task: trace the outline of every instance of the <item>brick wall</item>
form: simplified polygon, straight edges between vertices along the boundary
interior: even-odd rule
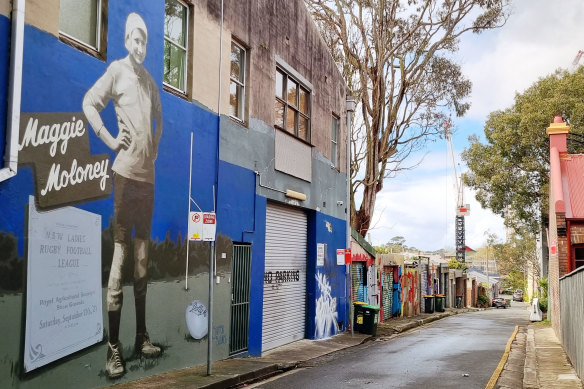
[[[584,242],[584,224],[574,224],[572,223],[570,227],[570,239],[572,244],[583,244]]]

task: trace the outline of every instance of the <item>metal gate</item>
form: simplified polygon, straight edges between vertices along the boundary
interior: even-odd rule
[[[269,203],[266,212],[266,235],[263,312],[262,339],[262,352],[304,338],[305,334],[306,308],[306,274],[307,252],[307,215],[299,209]]]
[[[392,314],[393,276],[393,269],[386,267],[384,272],[382,275],[383,283],[382,288],[383,300],[382,298],[383,310],[383,319],[385,320],[391,318]]]
[[[364,285],[364,265],[358,262],[352,264],[352,278],[351,282],[352,284],[352,298],[353,302],[361,301],[359,302],[365,302]]]
[[[251,260],[251,245],[243,245],[233,244],[233,251],[232,269],[231,308],[231,320],[230,333],[229,354],[231,355],[248,350],[249,316],[250,280]]]

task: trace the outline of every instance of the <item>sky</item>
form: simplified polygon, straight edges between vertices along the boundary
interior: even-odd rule
[[[573,69],[572,63],[579,50],[584,50],[584,0],[513,0],[512,5],[512,14],[505,26],[499,29],[465,36],[461,41],[460,48],[454,58],[461,66],[463,72],[472,82],[471,108],[464,118],[453,119],[454,133],[452,138],[458,174],[467,170],[460,158],[460,154],[468,145],[468,137],[474,133],[482,137],[485,120],[490,112],[507,108],[512,105],[516,93],[521,93],[540,78],[552,73],[558,68]],[[423,158],[420,167],[402,173],[384,183],[384,189],[378,194],[374,216],[368,238],[373,245],[382,245],[396,236],[405,237],[405,245],[428,251],[455,247],[454,231],[455,227],[456,192],[452,162],[447,143],[442,140],[429,144],[424,153],[412,156],[412,163]],[[496,233],[499,243],[505,240],[504,220],[487,209],[482,209],[470,189],[466,188],[464,192],[464,202],[470,204],[470,215],[465,218],[466,234],[466,245],[475,250],[486,245],[486,233]],[[579,64],[584,65],[584,57]]]

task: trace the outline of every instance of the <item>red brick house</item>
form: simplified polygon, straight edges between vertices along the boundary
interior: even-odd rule
[[[559,278],[584,265],[584,154],[567,154],[567,137],[571,128],[563,122],[560,116],[556,116],[547,130],[550,140],[550,173],[549,206],[549,280],[550,287],[549,310],[553,327],[558,336],[560,329],[560,309]]]

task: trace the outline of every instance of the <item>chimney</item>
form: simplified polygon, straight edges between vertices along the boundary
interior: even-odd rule
[[[563,121],[561,115],[556,115],[553,121],[547,129],[547,133],[550,139],[550,149],[555,148],[557,149],[559,153],[567,153],[567,135],[570,131],[570,127]]]

